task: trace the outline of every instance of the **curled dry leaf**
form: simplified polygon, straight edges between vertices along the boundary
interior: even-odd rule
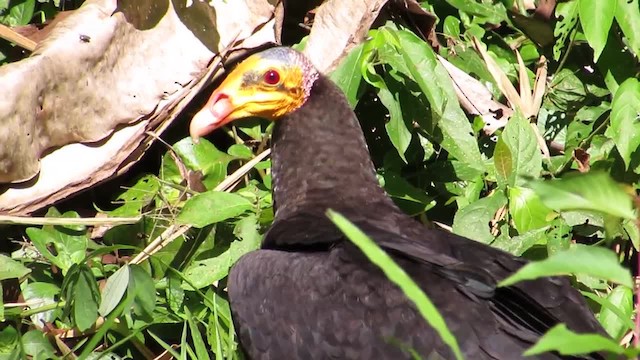
[[[0,68],[0,78],[6,95],[0,103],[0,118],[4,119],[0,132],[0,183],[19,183],[0,189],[0,213],[29,213],[122,172],[138,160],[154,139],[147,132],[161,133],[219,68],[219,57],[213,57],[223,50],[242,50],[274,41],[273,6],[266,0],[250,0],[195,2],[187,8],[185,2],[90,0],[74,13],[58,23],[45,40],[40,43],[30,58]],[[235,16],[217,16],[231,13]]]

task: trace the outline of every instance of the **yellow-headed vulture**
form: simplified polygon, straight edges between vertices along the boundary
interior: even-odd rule
[[[241,345],[248,357],[254,359],[408,359],[417,354],[421,359],[453,359],[453,354],[400,290],[341,233],[326,216],[327,209],[337,210],[365,232],[393,257],[434,302],[458,341],[465,358],[470,360],[493,359],[516,360],[550,328],[562,321],[573,331],[605,334],[582,297],[565,278],[555,277],[523,282],[504,288],[495,287],[497,283],[521,267],[526,261],[499,250],[454,234],[426,228],[399,210],[379,185],[358,120],[338,87],[324,75],[318,72],[304,55],[289,48],[277,47],[252,55],[236,67],[213,94],[203,110],[197,113],[190,126],[191,135],[196,139],[235,119],[256,115],[275,121],[272,139],[272,170],[275,219],[264,239],[261,249],[243,256],[232,269],[228,281],[228,290],[233,317]],[[556,353],[546,353],[537,359],[559,359],[563,357]],[[598,353],[583,358],[602,358]]]

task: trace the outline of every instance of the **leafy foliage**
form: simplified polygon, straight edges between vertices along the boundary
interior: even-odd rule
[[[534,261],[504,283],[557,274],[568,275],[589,301],[611,339],[595,335],[574,334],[559,324],[528,351],[530,355],[554,349],[565,355],[601,350],[633,358],[639,351],[632,345],[633,281],[630,271],[640,242],[635,203],[640,182],[638,57],[640,49],[640,17],[637,0],[570,0],[557,3],[554,20],[541,21],[514,6],[522,1],[424,1],[421,5],[441,18],[436,28],[441,45],[436,51],[401,21],[387,23],[370,32],[368,40],[349,55],[331,77],[342,89],[361,120],[380,181],[397,205],[415,218]],[[259,247],[261,238],[273,219],[270,164],[264,152],[271,126],[253,119],[235,124],[213,144],[204,138],[196,145],[183,133],[164,151],[159,169],[135,177],[126,189],[109,195],[114,204],[96,204],[104,215],[131,218],[130,224],[94,228],[77,224],[79,210],[61,213],[52,208],[46,215],[51,224],[18,229],[28,240],[0,257],[0,279],[5,290],[13,287],[23,298],[4,296],[0,316],[4,323],[0,333],[0,356],[11,359],[27,356],[46,358],[72,351],[84,358],[109,353],[116,358],[135,358],[164,352],[180,359],[240,358],[225,290],[229,269],[242,255]],[[514,111],[507,122],[488,131],[487,118],[496,114],[468,115],[460,108],[454,85],[441,58],[473,76],[495,100],[502,101]],[[1,22],[19,24],[33,19],[35,1],[0,3]],[[541,89],[539,102],[534,101],[536,85]],[[534,81],[541,67],[547,72]],[[522,115],[534,109],[530,119]],[[435,312],[425,311],[431,321]]]

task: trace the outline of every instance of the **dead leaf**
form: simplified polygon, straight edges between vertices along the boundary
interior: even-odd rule
[[[163,14],[161,5],[143,6],[149,2],[101,0],[90,0],[54,28],[48,38],[39,45],[31,58],[0,67],[0,80],[5,87],[6,96],[0,104],[0,116],[4,121],[0,131],[0,182],[22,182],[0,189],[0,213],[26,214],[125,171],[140,158],[153,140],[146,132],[161,133],[218,70],[219,59],[213,60],[215,53],[230,46],[233,51],[242,51],[275,41],[273,25],[273,6],[266,0],[211,1],[212,11],[205,10],[201,2],[194,2],[193,7],[174,9],[169,1]],[[135,3],[143,21],[122,11],[129,3]],[[215,16],[215,26],[209,22]],[[216,16],[231,13],[235,16]],[[207,42],[199,40],[208,36]]]

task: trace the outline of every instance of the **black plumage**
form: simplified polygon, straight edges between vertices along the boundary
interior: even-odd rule
[[[582,297],[565,278],[558,277],[522,282],[508,288],[495,288],[497,283],[524,265],[526,261],[480,243],[450,233],[428,229],[401,212],[379,186],[360,126],[341,91],[325,76],[318,73],[303,106],[275,121],[272,155],[273,190],[276,209],[275,219],[263,242],[262,249],[243,256],[230,272],[228,287],[232,313],[241,344],[250,359],[402,359],[417,354],[423,359],[453,359],[452,353],[399,289],[351,243],[326,217],[326,210],[330,208],[340,212],[364,231],[394,258],[436,304],[459,343],[466,359],[522,359],[521,354],[547,330],[559,322],[564,322],[574,331],[604,333]],[[256,55],[271,59],[303,61],[301,55],[289,49],[278,48]],[[550,353],[536,358],[557,360],[561,355]],[[583,358],[602,358],[597,353]]]

